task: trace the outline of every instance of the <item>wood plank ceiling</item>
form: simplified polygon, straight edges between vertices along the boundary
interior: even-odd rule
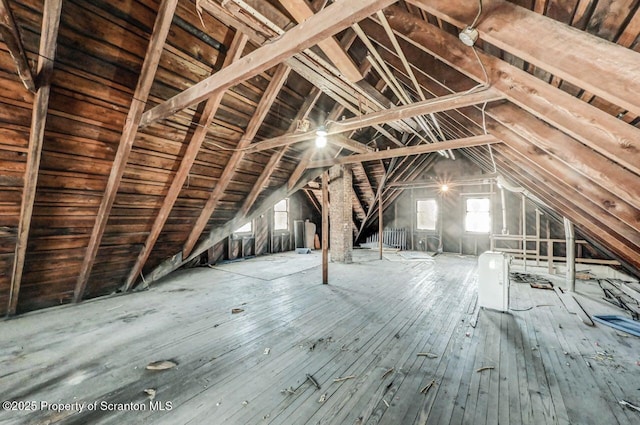
[[[0,4],[0,241],[0,314],[11,314],[131,289],[144,278],[148,283],[170,272],[288,194],[302,187],[318,206],[319,185],[306,186],[328,166],[354,154],[354,235],[359,236],[375,218],[378,205],[389,206],[398,194],[387,185],[410,180],[429,170],[436,160],[465,156],[490,173],[496,171],[530,191],[549,208],[573,221],[582,234],[610,250],[632,273],[640,270],[640,0],[484,0],[480,2],[457,0],[335,0],[169,0],[63,0],[58,27],[56,12],[59,1],[3,0]],[[481,34],[475,48],[463,45],[456,35],[472,23]],[[328,127],[330,146],[317,152],[310,141],[319,125]],[[384,156],[372,151],[402,148]],[[307,120],[308,131],[298,129]]]

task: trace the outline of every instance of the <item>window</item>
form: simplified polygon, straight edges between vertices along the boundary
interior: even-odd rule
[[[490,202],[489,198],[471,198],[466,200],[465,230],[468,232],[485,233],[489,233],[491,229]]]
[[[234,231],[234,233],[248,233],[252,232],[252,221],[250,221],[248,222],[239,228]]]
[[[274,230],[288,230],[289,226],[289,219],[288,214],[289,200],[290,199],[286,198],[274,205]]]
[[[417,219],[416,223],[419,230],[436,230],[437,217],[438,213],[438,205],[436,199],[428,199],[424,200],[417,200]]]

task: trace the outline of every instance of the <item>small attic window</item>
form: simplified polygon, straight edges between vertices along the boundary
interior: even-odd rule
[[[490,202],[490,198],[468,198],[466,202],[465,227],[465,231],[476,233],[489,233],[491,228]]]
[[[239,228],[234,231],[234,233],[250,233],[253,231],[252,226],[252,221],[250,221],[248,222]]]
[[[422,200],[417,200],[416,207],[416,226],[418,230],[436,230],[437,219],[438,209],[438,205],[436,199],[426,199]]]
[[[274,230],[289,230],[289,200],[290,199],[286,198],[274,205]]]

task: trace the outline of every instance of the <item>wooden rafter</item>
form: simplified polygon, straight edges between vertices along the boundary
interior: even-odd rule
[[[347,27],[354,21],[360,20],[382,8],[394,2],[394,0],[363,0],[356,2],[346,2],[334,3],[292,29],[288,31],[275,41],[264,45],[234,64],[209,77],[145,113],[144,123],[148,124],[167,117],[210,96],[215,91],[225,89],[254,76],[282,62],[297,53],[316,44],[320,41],[338,32]]]
[[[291,67],[297,74],[308,81],[316,87],[321,88],[324,93],[356,115],[373,112],[382,109],[386,109],[384,102],[389,102],[383,96],[369,85],[366,80],[353,84],[334,75],[319,63],[308,57],[306,53],[302,52],[288,59],[284,63]],[[204,9],[217,19],[229,26],[243,29],[254,43],[261,45],[279,36],[280,32],[269,30],[238,10],[234,16],[230,11],[214,2],[206,2],[202,3]],[[381,132],[389,141],[399,146],[401,145],[394,135],[381,126],[376,126],[377,130]],[[345,50],[353,42],[354,34],[348,34],[341,41]],[[399,131],[411,130],[411,125],[391,125]],[[362,68],[369,66],[364,63],[359,71],[364,75],[366,71]],[[227,2],[226,7],[232,9],[233,2]],[[268,34],[272,37],[264,36],[263,32]]]
[[[575,192],[565,186],[566,184],[554,174],[538,168],[532,168],[526,162],[527,158],[508,150],[496,150],[496,161],[499,167],[507,172],[518,183],[537,196],[544,202],[558,212],[569,218],[580,227],[594,239],[602,241],[624,259],[635,267],[640,267],[640,260],[637,255],[637,249],[630,245],[629,241],[620,235],[617,231],[611,230],[606,232],[590,230],[596,228],[600,229],[607,224],[600,221],[601,217],[606,216],[606,212],[585,210],[584,200],[574,196]]]
[[[264,186],[268,181],[276,167],[286,152],[287,148],[285,147],[273,154],[247,197],[240,210],[241,215],[246,216],[254,204],[259,195],[262,191]],[[311,110],[322,93],[317,87],[314,87],[301,107],[296,117],[291,124],[287,132],[293,132],[297,128],[298,122],[307,118]]]
[[[134,140],[136,136],[149,93],[158,67],[164,44],[170,28],[177,3],[177,0],[163,0],[159,8],[153,30],[138,81],[124,126],[105,191],[102,199],[77,281],[74,293],[74,302],[81,301],[102,239],[109,215],[119,187]]]
[[[503,95],[499,94],[492,89],[488,89],[466,94],[462,93],[444,96],[386,110],[372,113],[333,123],[327,126],[328,136],[388,122],[425,114],[459,108],[502,99]],[[285,135],[262,141],[253,145],[249,151],[255,152],[299,142],[315,138],[315,130],[302,133]]]
[[[244,157],[246,147],[252,142],[269,110],[276,99],[277,95],[284,84],[290,71],[289,67],[285,65],[280,65],[276,70],[274,75],[248,125],[245,133],[233,152],[223,171],[200,214],[187,239],[183,248],[183,257],[187,257],[192,250],[223,195],[229,185],[238,165]],[[234,65],[230,65],[227,69],[231,68]]]
[[[128,291],[136,281],[150,255],[186,180],[199,151],[225,93],[221,91],[215,93],[208,99],[198,120],[194,123],[195,127],[182,160],[166,196],[153,224],[145,243],[125,283],[124,291]],[[223,63],[224,68],[240,58],[247,41],[246,35],[236,32]]]
[[[492,87],[504,95],[507,99],[541,119],[570,135],[615,162],[640,175],[640,151],[637,147],[640,134],[639,130],[547,83],[495,57],[479,52],[480,57],[488,74]],[[466,75],[480,82],[484,82],[485,77],[474,55],[469,53],[469,48],[462,45],[456,37],[395,7],[384,10],[388,20],[394,30],[408,42],[434,56]],[[409,34],[408,27],[415,28]]]
[[[370,200],[366,203],[367,209],[371,208],[373,201],[375,197],[375,193],[374,192],[366,170],[361,163],[357,163],[352,166],[352,170],[357,170],[354,173],[354,182],[356,179],[355,175],[362,175],[363,179],[362,178],[362,183],[364,187],[363,195]]]
[[[26,167],[17,240],[12,274],[8,308],[8,314],[12,316],[16,313],[26,254],[36,192],[41,155],[46,125],[52,77],[57,46],[57,40],[62,4],[62,0],[47,0],[44,5],[37,74],[39,83],[34,102],[29,140],[29,148]],[[8,7],[3,0],[2,5]]]
[[[16,65],[18,74],[23,83],[28,90],[35,93],[36,87],[33,76],[21,39],[17,24],[14,18],[9,5],[9,0],[0,0],[0,34],[10,53]]]
[[[345,156],[333,159],[313,161],[309,164],[308,168],[318,168],[327,167],[339,164],[346,164],[392,158],[396,158],[411,155],[415,155],[433,152],[440,150],[451,149],[456,149],[497,143],[500,141],[491,135],[481,135],[454,140],[449,140],[437,143],[417,145],[375,152]]]
[[[318,42],[318,46],[326,55],[329,59],[348,80],[355,83],[363,78],[353,61],[338,42],[332,36]],[[314,15],[314,12],[305,0],[281,0],[280,2],[296,21],[300,23],[305,21]]]
[[[638,53],[585,32],[576,30],[569,26],[509,2],[501,0],[483,0],[483,12],[477,28],[483,40],[598,96],[635,114],[640,116],[640,100],[637,95],[640,91],[640,81],[637,77],[638,73]],[[462,0],[407,0],[441,19],[463,28],[472,22],[477,12],[477,4]]]

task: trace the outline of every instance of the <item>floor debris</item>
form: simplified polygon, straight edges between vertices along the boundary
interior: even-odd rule
[[[434,384],[435,386],[435,380],[432,380],[432,381],[420,390],[420,393],[426,394],[431,388]]]
[[[154,400],[154,399],[156,395],[156,390],[152,388],[147,388],[149,389],[145,389],[144,391],[148,396],[150,400]]]
[[[356,378],[356,376],[355,375],[351,375],[349,376],[337,378],[334,379],[333,382],[342,382],[347,380]]]
[[[264,352],[262,353],[265,355],[271,354],[270,353],[270,348],[265,348]]]
[[[157,361],[149,363],[146,367],[147,370],[159,370],[157,371],[170,369],[178,365],[177,364],[177,363],[173,361],[167,360],[159,360],[161,361]]]
[[[232,314],[236,314],[244,312],[244,309],[238,308],[233,308],[231,311]]]
[[[430,358],[438,358],[438,355],[432,353],[424,352],[420,352],[422,353],[417,353],[417,356],[420,356]]]
[[[387,408],[391,407],[390,406],[388,402],[384,399],[381,401],[383,401]]]
[[[485,366],[487,367],[482,367],[476,370],[476,372],[479,372],[477,373],[487,370],[491,370],[496,368],[493,366]]]
[[[393,367],[389,369],[384,372],[381,378],[382,379],[383,379],[395,370],[395,368]]]
[[[640,412],[640,407],[637,406],[625,400],[620,400],[619,403],[620,404],[629,408],[637,411]]]
[[[307,381],[308,379],[317,389],[321,389],[321,387],[314,377],[311,375],[310,374],[306,374]]]
[[[323,394],[322,394],[318,401],[320,403],[324,403],[326,400],[326,393],[325,393]]]
[[[243,406],[245,406],[249,404],[249,401],[248,400],[244,400],[242,403]]]

